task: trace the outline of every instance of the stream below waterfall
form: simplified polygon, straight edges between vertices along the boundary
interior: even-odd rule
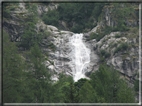
[[[85,72],[85,70],[87,66],[90,61],[90,50],[88,49],[83,41],[83,34],[75,34],[71,37],[70,38],[70,42],[72,46],[71,45],[72,50],[71,55],[72,62],[74,65],[75,66],[73,70],[72,69],[73,75],[73,77],[75,82],[82,78],[87,78],[85,75],[86,70]]]

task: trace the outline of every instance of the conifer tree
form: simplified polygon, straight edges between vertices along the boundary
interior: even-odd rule
[[[51,96],[52,92],[50,75],[49,70],[45,67],[44,63],[43,65],[44,60],[43,56],[37,43],[36,42],[32,48],[31,47],[31,52],[29,56],[30,56],[30,64],[31,64],[29,68],[28,68],[29,70],[28,75],[29,81],[28,86],[31,91],[31,93],[33,96],[31,101],[29,102],[36,102],[38,103],[47,102],[47,103],[51,102]]]
[[[23,86],[23,85],[25,78],[23,70],[24,70],[24,64],[20,56],[18,55],[17,50],[17,49],[14,43],[10,42],[9,37],[9,36],[5,31],[4,29],[3,32],[3,61],[2,59],[3,63],[3,70],[2,68],[3,72],[3,102],[9,103],[16,102],[22,102],[23,98],[23,95],[22,95],[24,91]]]
[[[82,87],[79,92],[79,102],[82,103],[95,103],[97,98],[96,93],[96,92],[89,82],[87,80]]]
[[[102,64],[104,65],[100,65],[99,70],[92,74],[91,77],[91,84],[95,90],[97,94],[97,102],[114,103],[120,102],[121,104],[121,102],[126,103],[130,103],[134,102],[134,96],[133,92],[134,90],[129,87],[128,86],[125,81],[125,80],[120,79],[120,77],[116,70],[114,70],[114,69],[107,66],[108,65]]]

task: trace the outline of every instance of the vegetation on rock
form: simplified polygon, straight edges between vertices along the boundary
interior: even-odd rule
[[[65,21],[66,25],[64,28],[77,33],[90,31],[101,19],[103,14],[102,10],[109,3],[60,3],[57,10],[50,10],[46,13],[42,14],[41,17],[37,15],[37,3],[26,3],[25,6],[29,13],[22,17],[19,22],[23,29],[22,33],[20,35],[21,40],[18,42],[10,42],[11,37],[6,28],[2,30],[3,40],[3,47],[2,51],[3,57],[2,61],[3,63],[3,95],[2,95],[4,103],[89,103],[135,103],[135,93],[138,92],[139,87],[138,84],[138,79],[134,84],[134,88],[130,87],[125,80],[121,79],[118,73],[115,69],[104,64],[106,61],[104,60],[112,55],[108,51],[104,50],[99,51],[102,64],[97,71],[93,72],[89,77],[91,79],[81,79],[76,82],[74,82],[72,77],[67,75],[61,74],[59,76],[59,80],[55,82],[51,79],[52,74],[50,70],[45,66],[43,62],[45,61],[44,54],[41,49],[42,41],[44,38],[48,40],[47,48],[51,49],[52,51],[56,51],[56,45],[53,44],[49,38],[50,34],[48,31],[42,30],[38,30],[36,25],[39,19],[40,18],[44,21],[45,24],[49,24],[54,25],[62,29],[61,23]],[[104,36],[112,32],[117,31],[126,32],[131,29],[126,23],[126,17],[132,16],[135,17],[134,10],[131,6],[125,6],[122,8],[117,4],[113,4],[115,8],[112,12],[113,18],[117,23],[115,27],[105,25],[98,33],[91,33],[88,40],[96,39],[96,41],[100,41]],[[7,3],[3,3],[3,20],[6,22],[12,18],[11,14],[13,10],[17,7],[17,4]],[[129,49],[130,45],[126,43],[122,43],[114,50],[114,54],[120,51],[125,51]],[[20,51],[21,46],[25,51]],[[118,35],[114,37],[118,38],[122,36]],[[47,61],[48,59],[48,52],[47,54]],[[51,65],[54,65],[53,61]],[[47,5],[49,4],[42,4],[43,5]],[[116,14],[119,12],[121,14]],[[4,27],[9,27],[8,25]]]

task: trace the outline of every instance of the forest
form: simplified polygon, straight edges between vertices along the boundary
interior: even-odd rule
[[[48,60],[48,53],[46,54],[47,58],[45,58],[43,52],[41,48],[42,39],[45,38],[49,39],[52,35],[48,32],[44,31],[37,33],[36,28],[36,24],[40,18],[46,24],[50,24],[59,27],[59,29],[63,29],[60,25],[58,20],[68,22],[67,29],[77,33],[81,32],[85,32],[97,25],[98,20],[101,20],[101,17],[100,17],[103,7],[109,3],[81,3],[83,4],[75,3],[61,3],[57,10],[53,10],[43,14],[39,18],[36,14],[36,4],[28,3],[27,2],[26,6],[31,14],[28,16],[23,17],[21,16],[24,21],[19,22],[23,25],[23,31],[20,42],[12,41],[10,35],[7,30],[3,28],[2,31],[2,78],[3,83],[2,88],[3,90],[2,95],[3,99],[2,103],[136,103],[135,96],[139,90],[139,84],[138,80],[134,80],[134,86],[129,85],[125,78],[121,77],[119,72],[112,66],[108,66],[104,61],[100,61],[100,65],[98,70],[94,70],[89,76],[89,79],[85,79],[83,78],[74,83],[73,77],[60,72],[58,81],[51,80],[52,72],[42,63],[47,59]],[[123,18],[130,15],[134,11],[132,7],[125,7],[123,12],[122,10],[119,15],[113,17],[120,19],[117,27],[104,27],[103,31],[97,35],[92,33],[88,39],[88,40],[95,39],[98,41],[106,35],[112,31],[128,31],[129,29],[125,24]],[[11,19],[10,11],[14,10],[14,9],[18,4],[7,3],[3,3],[3,21]],[[114,52],[122,51],[128,49],[128,45],[123,44]],[[111,55],[101,50],[100,56],[104,57],[103,60]],[[48,49],[56,50],[56,46],[49,41]],[[48,3],[39,3],[44,5],[48,5]],[[114,12],[120,11],[118,7]],[[119,7],[116,3],[114,5]],[[22,48],[22,50],[19,49]]]
[[[60,74],[59,80],[57,82],[53,82],[50,77],[52,77],[51,76],[47,69],[42,63],[43,59],[42,54],[38,45],[34,44],[33,48],[32,46],[28,54],[29,58],[30,57],[29,61],[33,63],[29,65],[29,62],[24,62],[22,58],[18,53],[17,47],[14,43],[10,42],[8,35],[4,30],[3,33],[3,102],[6,103],[89,103],[134,103],[135,101],[134,94],[135,96],[135,91],[138,91],[138,84],[139,83],[135,84],[135,89],[130,88],[125,81],[126,80],[121,79],[117,71],[111,67],[108,66],[104,64],[100,65],[99,70],[94,73],[93,72],[90,76],[90,80],[84,79],[80,79],[79,81],[75,82],[74,82],[72,77],[71,76],[67,76],[63,74]]]

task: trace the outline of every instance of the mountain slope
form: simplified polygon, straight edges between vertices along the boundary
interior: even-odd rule
[[[39,69],[44,69],[43,73],[39,73],[39,76],[35,73],[38,77],[33,77],[36,79],[45,78],[44,73],[46,69],[49,73],[45,75],[51,74],[51,80],[58,80],[61,73],[63,73],[68,76],[73,76],[72,70],[74,67],[70,53],[72,50],[70,43],[70,37],[77,33],[83,33],[83,40],[85,45],[89,48],[91,52],[90,57],[90,62],[88,66],[85,70],[85,75],[89,77],[91,73],[96,72],[101,64],[106,64],[111,67],[114,67],[120,74],[122,79],[124,79],[129,82],[129,86],[133,87],[135,80],[138,80],[139,60],[138,56],[139,52],[138,13],[138,3],[29,3],[24,3],[3,3],[3,22],[2,20],[3,28],[3,32],[7,32],[10,38],[10,42],[14,44],[18,50],[18,54],[26,64],[24,71],[32,71],[30,75],[32,75],[36,66]],[[33,57],[31,56],[33,52],[38,52]],[[50,81],[46,81],[42,83],[46,83],[50,85]],[[33,60],[39,61],[40,64],[37,63]],[[88,85],[87,82],[84,86]],[[40,61],[40,56],[42,58]],[[38,49],[37,44],[39,47]]]

